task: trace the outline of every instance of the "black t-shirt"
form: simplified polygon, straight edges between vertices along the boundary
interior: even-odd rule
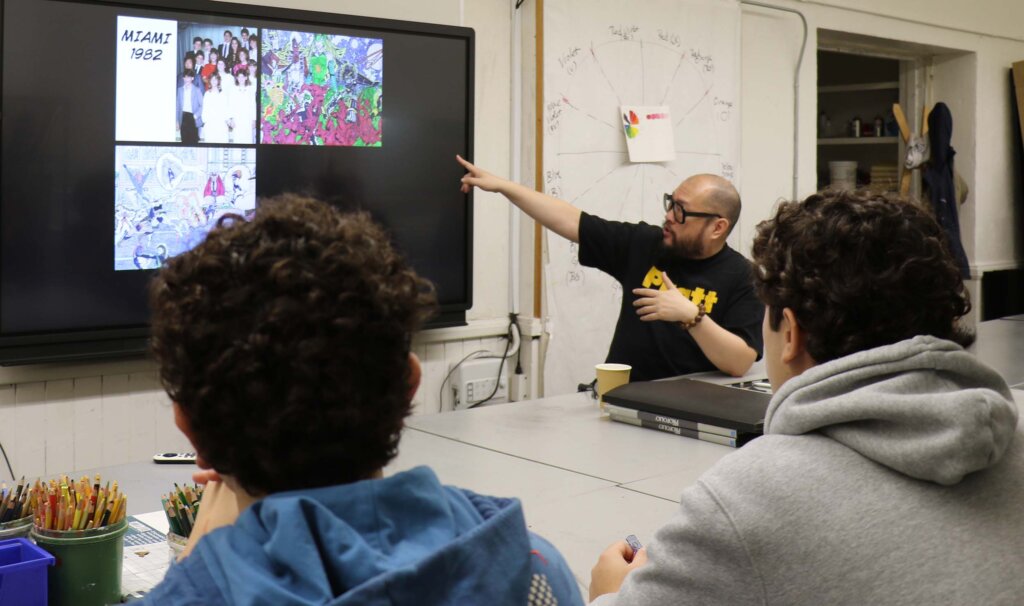
[[[632,302],[637,298],[631,293],[634,288],[664,289],[661,272],[665,270],[683,294],[696,303],[703,303],[708,315],[719,325],[740,337],[761,356],[763,346],[761,328],[764,310],[754,293],[750,263],[740,254],[727,246],[708,259],[679,259],[663,262],[666,267],[657,267],[663,238],[661,228],[641,222],[637,224],[610,221],[582,212],[578,236],[580,240],[579,259],[582,264],[602,270],[620,282],[623,288],[623,299],[607,361],[632,365],[631,380],[648,380],[716,369],[691,335],[676,322],[641,321]]]

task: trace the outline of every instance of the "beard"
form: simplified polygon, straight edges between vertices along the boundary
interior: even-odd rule
[[[659,263],[668,265],[681,261],[704,258],[706,250],[703,240],[704,227],[695,237],[687,239],[680,239],[676,233],[669,230],[672,235],[672,241],[669,245],[662,240],[659,247],[658,259]]]

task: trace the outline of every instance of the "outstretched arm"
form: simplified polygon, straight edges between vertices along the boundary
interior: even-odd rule
[[[722,372],[737,377],[746,373],[757,358],[757,352],[740,337],[714,322],[710,317],[705,316],[699,323],[689,329],[691,335],[708,359]],[[698,313],[698,307],[679,291],[666,273],[662,273],[667,290],[659,290],[640,288],[632,290],[638,298],[632,303],[643,321],[663,321],[687,323],[695,319]]]
[[[545,227],[573,242],[579,242],[579,227],[581,211],[565,201],[528,188],[524,186],[493,175],[477,167],[459,156],[455,156],[457,160],[468,172],[461,180],[463,193],[469,193],[472,187],[477,187],[485,191],[500,193],[524,212]]]

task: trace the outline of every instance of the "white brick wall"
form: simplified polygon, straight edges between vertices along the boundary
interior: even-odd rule
[[[116,363],[83,367],[77,371],[88,374],[98,369],[107,374],[75,377],[76,367],[30,368],[5,368],[0,379],[10,383],[0,385],[0,440],[16,474],[30,477],[55,475],[72,471],[144,460],[156,453],[190,450],[190,446],[174,425],[170,401],[161,387],[153,364],[136,362],[120,364]],[[484,349],[500,354],[506,343],[501,337],[486,337],[430,342],[419,338],[412,348],[423,364],[423,379],[414,400],[415,414],[453,410],[451,391],[447,384],[442,400],[438,401],[438,390],[451,366],[473,351]],[[482,332],[503,333],[500,322],[490,322]],[[8,479],[7,466],[0,463],[0,478]],[[132,372],[116,372],[120,366]]]

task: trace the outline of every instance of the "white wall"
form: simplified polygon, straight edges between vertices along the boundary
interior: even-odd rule
[[[798,16],[764,9],[744,7],[741,20],[741,122],[743,134],[741,140],[740,191],[743,204],[739,226],[740,241],[737,249],[749,257],[756,225],[767,216],[779,199],[792,199],[794,76],[801,43],[802,30]],[[813,148],[803,153],[812,157],[802,159],[805,167],[809,159],[812,174],[814,170]],[[815,39],[812,33],[807,46],[814,48]],[[805,179],[800,189],[802,193],[808,186]],[[803,65],[802,70],[814,69]]]
[[[798,4],[828,6],[882,16],[903,21],[936,25],[944,28],[967,32],[979,33],[989,37],[1006,37],[1020,41],[1024,38],[1020,25],[1024,20],[1024,4],[1016,0],[984,0],[977,2],[967,2],[963,0],[901,0],[897,2],[890,0],[805,0]]]
[[[953,143],[957,150],[956,165],[970,185],[971,194],[962,212],[964,219],[964,239],[972,265],[977,271],[1018,266],[1024,254],[1017,228],[1015,201],[1018,166],[1014,162],[1008,69],[1013,61],[1024,59],[1024,36],[1018,25],[1024,15],[1023,3],[997,0],[970,3],[958,2],[859,0],[808,2],[781,0],[771,3],[801,11],[808,20],[811,36],[805,53],[801,81],[799,195],[808,195],[815,187],[816,87],[816,30],[820,28],[950,49],[948,53],[936,58],[929,102],[946,101],[954,111]],[[792,165],[791,131],[787,130],[785,108],[792,108],[793,69],[799,44],[799,18],[744,5],[742,49],[743,139],[742,192],[745,204],[743,221],[750,227],[767,216],[779,195],[788,196]]]
[[[174,428],[169,400],[159,387],[155,371],[149,371],[38,381],[30,381],[0,387],[0,438],[15,473],[31,477],[49,475],[146,459],[158,451],[188,450],[187,440]],[[6,466],[0,466],[0,477],[8,477]]]

